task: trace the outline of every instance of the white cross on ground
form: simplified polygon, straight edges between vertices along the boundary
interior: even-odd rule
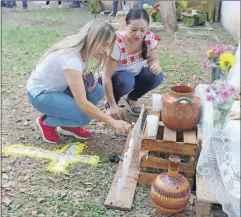
[[[72,164],[80,162],[95,165],[99,162],[99,157],[94,155],[80,155],[83,151],[86,146],[86,145],[82,143],[77,142],[75,143],[67,144],[62,148],[58,150],[54,151],[44,150],[44,149],[31,146],[27,146],[19,144],[15,145],[9,145],[5,146],[3,150],[3,154],[6,156],[23,156],[32,157],[40,159],[46,159],[51,161],[46,170],[53,172],[60,173],[67,173],[66,169]]]

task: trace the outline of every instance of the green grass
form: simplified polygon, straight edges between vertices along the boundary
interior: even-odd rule
[[[179,83],[189,83],[192,85],[196,85],[199,83],[207,81],[209,79],[208,75],[204,73],[201,67],[201,64],[203,56],[201,55],[192,58],[189,56],[177,51],[166,51],[159,54],[159,58],[160,62],[163,67],[163,71],[165,74],[165,78],[166,76],[164,83],[160,87],[160,91],[169,91],[170,86],[175,85]]]
[[[48,23],[54,25],[56,22],[63,21],[66,23],[66,19],[69,23],[70,26],[73,21],[73,19],[79,22],[84,21],[84,22],[89,19],[93,19],[94,18],[94,14],[88,13],[84,13],[80,10],[75,10],[71,9],[67,10],[55,10],[49,9],[51,10],[47,10],[39,9],[41,10],[34,9],[36,10],[31,10],[26,13],[12,13],[11,15],[12,19],[20,19],[26,22],[29,22],[33,24],[37,24],[39,22],[44,23]]]
[[[21,26],[17,27],[3,27],[2,32],[2,59],[3,75],[10,72],[14,72],[14,74],[23,74],[28,72],[32,70],[43,53],[52,45],[59,40],[66,36],[66,33],[56,30],[44,27],[38,26]]]

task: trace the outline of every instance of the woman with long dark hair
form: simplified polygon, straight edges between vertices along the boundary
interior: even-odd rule
[[[121,111],[118,105],[118,102],[122,96],[127,94],[125,101],[126,109],[134,115],[139,115],[141,108],[138,104],[138,99],[148,92],[161,84],[163,80],[164,76],[161,70],[157,54],[155,49],[160,38],[156,35],[148,30],[149,21],[149,15],[143,8],[133,8],[128,12],[126,19],[126,27],[124,31],[118,31],[115,44],[111,56],[108,57],[104,68],[103,83],[108,101],[107,105],[110,109],[111,115],[116,119],[121,119]]]

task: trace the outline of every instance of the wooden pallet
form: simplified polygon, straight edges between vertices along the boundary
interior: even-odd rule
[[[185,132],[177,132],[166,127],[161,120],[161,112],[149,112],[149,114],[155,115],[159,117],[158,128],[158,132],[156,137],[147,137],[147,128],[145,127],[141,146],[141,150],[144,151],[160,152],[162,153],[183,155],[188,156],[190,162],[186,163],[181,163],[180,168],[180,172],[183,172],[187,174],[188,180],[191,186],[193,185],[194,178],[196,170],[196,164],[199,152],[199,149],[197,137],[197,129],[191,131]],[[143,157],[140,164],[141,172],[139,173],[138,184],[143,184],[149,186],[151,186],[153,182],[158,174],[156,174],[145,172],[147,167],[148,168],[162,169],[167,171],[168,167],[168,160],[160,157],[149,156]]]
[[[196,201],[195,205],[196,213],[196,217],[205,217],[214,216],[223,217],[227,217],[227,214],[223,212],[221,206],[217,200],[215,194],[211,192],[210,193],[209,187],[206,183],[202,178],[199,173],[196,173]]]

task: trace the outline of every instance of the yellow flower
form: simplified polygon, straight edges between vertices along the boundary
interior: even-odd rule
[[[219,63],[222,70],[223,69],[225,71],[229,70],[231,66],[232,67],[233,66],[236,60],[235,56],[232,53],[226,52],[220,55]]]
[[[213,53],[211,48],[210,50],[207,51],[207,57],[212,57]]]

